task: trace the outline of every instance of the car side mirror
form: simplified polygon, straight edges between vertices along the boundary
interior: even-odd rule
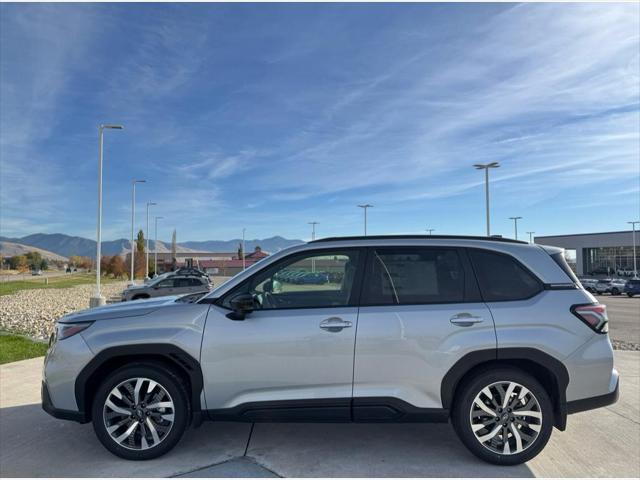
[[[230,300],[230,305],[233,311],[226,315],[229,318],[237,321],[244,320],[247,314],[251,313],[254,310],[255,302],[253,295],[247,293],[245,294],[240,294],[236,296]]]

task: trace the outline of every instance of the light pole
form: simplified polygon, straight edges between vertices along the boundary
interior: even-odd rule
[[[149,220],[149,207],[157,205],[157,203],[153,202],[147,202],[146,207],[146,230],[145,234],[146,238],[146,255],[145,274],[145,278],[148,279],[149,277]]]
[[[99,125],[99,147],[98,170],[98,190],[97,213],[96,266],[96,290],[94,295],[90,299],[90,307],[100,306],[106,303],[105,299],[101,294],[100,286],[101,274],[100,264],[101,258],[101,234],[102,212],[102,178],[103,156],[103,131],[106,129],[123,129],[122,125]]]
[[[132,206],[131,229],[131,244],[130,242],[131,250],[131,257],[130,280],[130,285],[135,284],[135,277],[134,279],[135,272],[134,268],[135,249],[134,245],[135,215],[135,191],[137,183],[146,183],[146,180],[137,180],[133,179],[132,182]]]
[[[517,241],[518,237],[517,222],[518,220],[524,218],[520,216],[516,216],[518,217],[510,217],[508,218],[514,221],[515,238]]]
[[[311,235],[312,241],[315,240],[315,226],[320,223],[316,221],[311,221],[313,222],[308,222],[309,225],[312,225],[312,237]],[[312,273],[315,273],[315,258],[312,258]]]
[[[429,236],[431,236],[433,231],[436,229],[426,229],[425,231],[427,232]]]
[[[364,212],[364,236],[367,236],[367,209],[373,207],[373,205],[369,204],[363,204],[361,205],[357,205],[358,207],[363,208]]]
[[[497,168],[500,166],[498,162],[492,162],[487,164],[475,164],[473,165],[476,169],[485,171],[485,190],[486,212],[486,227],[487,237],[491,236],[490,235],[490,221],[489,198],[489,168]]]
[[[529,234],[529,243],[533,244],[533,239],[532,235],[536,232],[533,231],[529,231],[531,232],[527,232],[525,233]]]
[[[246,255],[245,248],[245,234],[246,228],[243,228],[242,231],[242,260],[243,270],[247,269],[246,268],[246,263],[245,259]]]
[[[640,223],[640,221],[630,221],[626,223],[632,224],[632,230],[633,254],[633,258],[634,272],[633,279],[637,279],[638,277],[637,265],[636,248],[635,225]]]
[[[155,227],[154,248],[154,274],[158,276],[157,263],[157,231],[158,219],[162,219],[165,217],[159,216],[155,216]]]

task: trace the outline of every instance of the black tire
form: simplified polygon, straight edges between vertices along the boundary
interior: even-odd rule
[[[611,293],[612,295],[616,295],[616,296],[620,294],[619,290],[617,288],[613,288],[615,289],[612,289]]]
[[[149,295],[145,294],[140,294],[142,295],[137,295],[132,298],[132,302],[134,300],[146,299],[149,299],[150,297]]]
[[[189,397],[184,383],[180,377],[170,369],[164,368],[160,364],[148,363],[135,363],[119,369],[108,375],[98,389],[92,405],[92,416],[95,433],[102,444],[115,455],[128,460],[149,460],[163,455],[172,449],[179,441],[189,423],[190,413]],[[112,390],[126,380],[140,378],[152,380],[161,386],[169,395],[173,403],[173,423],[158,443],[145,449],[135,449],[122,446],[108,432],[104,413],[106,403]],[[152,435],[149,429],[148,436]]]
[[[517,465],[528,461],[535,457],[546,445],[550,437],[554,421],[552,404],[548,393],[535,378],[519,369],[510,367],[492,367],[479,370],[461,384],[457,390],[451,417],[454,428],[462,443],[477,457],[487,462],[498,465]],[[502,382],[514,382],[528,389],[537,402],[541,414],[540,425],[535,425],[539,430],[531,442],[520,453],[498,453],[483,444],[473,431],[472,427],[471,410],[476,397],[484,388]],[[516,440],[512,433],[508,433],[507,442]],[[493,424],[497,427],[501,420]],[[495,435],[497,442],[500,435]],[[524,434],[524,429],[518,431]]]
[[[634,297],[633,296],[633,294],[631,293],[627,293],[627,296],[630,298]]]

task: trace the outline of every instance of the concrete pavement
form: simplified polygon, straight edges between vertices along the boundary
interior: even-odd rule
[[[640,477],[640,353],[616,351],[616,364],[621,374],[621,399],[611,407],[569,416],[567,432],[554,431],[550,442],[542,453],[526,465],[514,467],[496,467],[477,460],[460,443],[448,424],[257,424],[205,423],[200,429],[188,430],[178,446],[163,458],[145,462],[128,462],[115,457],[105,450],[95,437],[91,426],[56,420],[41,410],[39,394],[42,357],[0,366],[0,476],[34,477],[80,476],[119,477],[141,476],[248,477],[296,476],[301,477],[374,477],[391,476],[488,477],[535,476],[580,477],[601,476]]]

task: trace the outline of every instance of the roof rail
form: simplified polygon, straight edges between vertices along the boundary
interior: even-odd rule
[[[405,235],[380,235],[358,236],[328,237],[310,241],[309,243],[317,243],[346,240],[344,241],[365,240],[392,240],[396,239],[400,240],[405,239],[439,239],[462,240],[479,240],[521,244],[528,244],[528,242],[524,241],[501,237],[502,236],[476,236],[454,235],[414,235],[409,234]]]

